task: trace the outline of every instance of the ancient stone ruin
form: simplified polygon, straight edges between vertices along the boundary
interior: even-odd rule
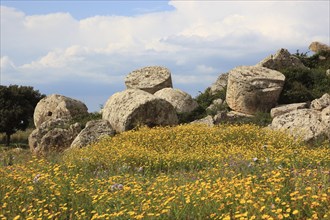
[[[82,130],[81,131],[73,141],[70,146],[70,148],[80,148],[88,146],[96,142],[102,138],[105,137],[109,136],[113,136],[115,135],[115,131],[107,120],[93,120],[86,123],[86,127]]]
[[[32,152],[41,155],[56,151],[63,151],[69,148],[79,148],[88,146],[106,136],[113,136],[117,133],[133,129],[139,125],[156,126],[178,125],[178,114],[193,112],[198,106],[197,102],[187,93],[172,86],[172,79],[170,70],[164,67],[156,66],[149,66],[130,72],[125,79],[126,90],[113,94],[106,102],[102,112],[102,120],[89,121],[86,125],[81,125],[72,121],[74,117],[88,115],[87,108],[85,104],[77,100],[56,94],[45,97],[37,104],[34,114],[34,122],[36,129],[29,135],[29,145]],[[222,91],[226,93],[226,100],[218,99],[213,101],[207,110],[216,113],[190,123],[202,123],[213,126],[224,121],[234,121],[238,119],[252,117],[258,112],[270,112],[273,119],[269,129],[286,130],[293,135],[309,141],[319,137],[330,137],[330,95],[326,94],[310,103],[294,103],[277,107],[277,102],[285,81],[285,77],[279,70],[292,67],[306,68],[298,59],[290,54],[287,50],[283,48],[277,51],[275,55],[271,55],[254,66],[240,66],[220,75],[209,91],[213,95]],[[329,46],[314,42],[310,46],[311,50],[317,52],[329,49]],[[231,111],[225,110],[229,106]],[[227,107],[218,109],[223,105]]]
[[[157,91],[154,95],[158,97],[167,101],[173,105],[177,113],[187,113],[191,112],[198,107],[198,103],[187,93],[179,89],[168,88],[164,88],[164,89]]]
[[[79,133],[81,129],[81,127],[79,123],[72,124],[68,124],[68,121],[59,118],[57,119],[52,119],[48,120],[43,123],[37,128],[33,130],[29,137],[29,144],[31,152],[38,155],[46,155],[53,152],[61,152],[70,147],[72,142]]]
[[[283,48],[279,50],[278,50],[275,55],[271,55],[266,58],[257,64],[256,66],[266,67],[267,68],[275,70],[280,70],[286,68],[294,68],[292,67],[299,68],[306,68],[302,62],[296,57],[290,54],[288,50]]]
[[[216,81],[216,82],[213,83],[210,88],[211,93],[214,94],[227,88],[228,80],[228,74],[230,73],[223,73],[225,74],[220,74]]]
[[[149,93],[142,90],[136,89],[128,89],[121,92],[116,93],[109,98],[104,107],[102,117],[105,120],[109,121],[111,125],[116,132],[121,132],[125,131],[130,130],[140,125],[156,126],[157,125],[176,125],[178,121],[177,115],[174,107],[167,101]]]
[[[330,46],[320,42],[314,41],[316,42],[312,42],[309,46],[309,49],[314,52],[317,53],[324,51],[330,51]]]
[[[87,115],[88,111],[86,105],[80,101],[67,97],[61,95],[53,94],[42,99],[37,105],[34,112],[34,123],[37,128],[44,122],[50,119],[55,119],[59,118],[63,119],[67,119],[69,120],[76,116],[81,115]]]
[[[88,113],[86,105],[79,101],[74,99],[59,95],[54,94],[44,98],[40,100],[35,109],[34,116],[34,121],[36,128],[29,136],[29,143],[30,149],[33,153],[43,155],[49,152],[58,151],[62,151],[70,147],[72,142],[81,130],[81,126],[77,123],[73,124],[70,124],[70,120],[80,115],[87,115]]]
[[[295,105],[294,107],[288,108],[284,111],[276,113],[270,126],[272,129],[289,131],[293,136],[301,138],[305,141],[310,141],[322,137],[326,137],[330,138],[330,95],[326,93],[321,98],[313,100],[310,106],[304,103]],[[282,108],[286,107],[278,107],[275,109]],[[272,110],[273,112],[276,110]]]
[[[139,89],[148,92],[152,94],[164,88],[172,88],[172,83],[171,74],[170,70],[164,67],[156,66],[149,66],[141,69],[135,70],[126,76],[125,80],[125,84],[128,90],[129,89]]]
[[[276,105],[278,99],[281,92],[283,88],[285,77],[283,74],[277,71],[262,67],[252,66],[241,66],[235,68],[229,72],[227,89],[226,100],[227,103],[232,110],[247,114],[254,114],[259,111],[268,111]]]

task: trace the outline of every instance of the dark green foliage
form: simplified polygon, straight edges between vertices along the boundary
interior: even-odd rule
[[[81,125],[82,128],[84,128],[87,122],[93,120],[97,120],[102,119],[102,115],[101,114],[97,112],[92,112],[94,113],[89,113],[86,115],[80,115],[76,117],[75,117],[71,120],[69,124],[73,124],[77,122]]]
[[[225,112],[231,111],[230,110],[230,109],[228,105],[226,104],[228,103],[223,103],[220,105],[213,105],[212,109],[206,109],[207,116],[208,115],[210,115],[214,116],[220,112],[226,111]]]
[[[188,123],[202,118],[206,116],[207,116],[208,113],[206,109],[212,104],[213,100],[221,98],[223,100],[225,100],[226,94],[226,88],[214,94],[211,93],[210,88],[208,88],[202,93],[201,91],[200,93],[195,99],[199,106],[193,111],[189,113],[178,113],[179,123]]]
[[[196,109],[191,112],[187,113],[179,113],[177,114],[179,121],[180,124],[184,123],[188,123],[198,119],[204,118],[202,117],[206,116],[206,111],[200,106],[199,105]]]
[[[244,117],[238,118],[234,120],[233,119],[228,123],[233,124],[252,124],[264,127],[269,125],[272,121],[272,119],[270,115],[270,113],[266,112],[258,112],[253,116],[255,117]],[[229,122],[224,122],[227,123]]]
[[[254,125],[264,126],[268,126],[272,121],[272,117],[271,119],[270,113],[266,112],[257,112],[253,118],[251,119],[251,123],[256,124]]]
[[[309,57],[307,55],[308,52],[304,53],[299,53],[299,50],[297,50],[296,54],[293,54],[298,58],[299,58],[302,63],[307,67],[313,69],[321,69],[325,70],[330,68],[330,52],[328,51],[322,51],[319,53],[317,53]]]
[[[310,69],[289,69],[279,70],[286,76],[284,87],[279,100],[279,104],[285,104],[301,102],[312,101],[312,100],[321,97],[325,93],[330,93],[330,77],[326,75],[326,70],[330,68],[330,52],[322,52],[309,57],[305,54],[301,54],[297,50],[296,56]]]
[[[38,90],[34,90],[33,87],[23,86],[12,85],[8,86],[0,86],[0,133],[6,133],[6,145],[10,145],[10,136],[15,133],[19,130],[25,130],[29,125],[32,120],[33,115],[36,104],[45,96],[41,95]]]
[[[225,100],[226,94],[226,88],[222,89],[224,90],[219,91],[214,94],[212,94],[210,88],[208,88],[203,92],[205,93],[200,93],[195,99],[200,106],[204,109],[205,109],[212,104],[213,100],[221,98],[221,99]]]
[[[304,65],[309,68],[303,69],[294,68],[278,70],[286,76],[284,87],[279,99],[279,104],[286,104],[302,102],[308,102],[320,97],[325,93],[330,93],[330,76],[326,76],[326,70],[330,68],[330,51],[323,51],[308,57],[308,52],[302,53],[298,52],[293,55],[301,60]],[[219,111],[230,111],[229,107],[224,104],[213,110],[206,110],[212,104],[213,100],[220,98],[225,100],[226,94],[226,88],[223,90],[215,94],[211,94],[210,87],[203,92],[201,92],[195,99],[200,106],[191,113],[178,114],[180,123],[185,123],[200,119],[208,115],[214,115]],[[237,118],[229,123],[238,123],[240,124],[251,123],[262,126],[268,125],[272,120],[269,113],[257,112],[254,118]]]

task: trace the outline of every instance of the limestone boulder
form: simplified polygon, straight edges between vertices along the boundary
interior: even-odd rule
[[[329,45],[319,42],[315,41],[316,42],[312,42],[309,46],[309,49],[314,52],[317,53],[321,52],[322,51],[330,51],[330,49]]]
[[[325,136],[326,134],[329,139],[330,139],[330,106],[329,106],[325,108],[324,108],[321,113],[321,117],[322,123],[326,126],[325,131]]]
[[[88,110],[85,104],[80,101],[61,95],[54,94],[41,99],[38,103],[35,108],[34,115],[34,123],[37,128],[41,126],[41,124],[48,120],[60,118],[65,119],[71,119],[76,116],[83,115],[88,115]]]
[[[227,91],[226,96],[226,101],[228,105],[232,110],[243,113],[248,114],[254,114],[259,111],[263,112],[267,112],[276,105],[280,94],[283,88],[285,77],[283,74],[275,70],[272,70],[264,67],[250,66],[241,66],[233,69],[229,72],[228,81]]]
[[[330,124],[322,120],[321,112],[313,109],[298,109],[276,117],[273,120],[270,128],[278,130],[283,130],[287,131],[295,137],[299,137],[303,140],[308,142],[314,139],[328,135],[330,127]]]
[[[330,128],[330,106],[329,106],[325,108],[324,108],[321,113],[321,117],[322,121],[324,124],[329,126]],[[329,131],[330,133],[330,129],[329,127]]]
[[[106,120],[95,120],[87,122],[86,126],[78,135],[74,140],[71,145],[71,148],[80,148],[85,147],[99,140],[103,137],[110,136],[114,136],[115,132],[110,123]]]
[[[224,102],[223,100],[219,98],[220,99],[217,99],[213,100],[211,105],[207,107],[207,109],[205,110],[212,111],[218,111],[216,110],[220,109],[221,105],[225,104],[224,103]]]
[[[198,103],[187,93],[179,89],[168,88],[164,88],[164,89],[157,91],[157,92],[153,94],[157,97],[165,100],[172,104],[177,112],[178,113],[188,113],[192,111],[198,107]]]
[[[330,106],[330,94],[326,93],[321,97],[321,98],[313,100],[311,103],[311,108],[315,109],[316,110],[321,110],[329,106]]]
[[[305,103],[296,103],[284,105],[276,107],[271,109],[270,113],[272,118],[274,118],[280,115],[282,115],[294,110],[308,108],[308,103],[304,102]]]
[[[30,134],[28,139],[29,141],[29,146],[32,153],[39,155],[46,155],[53,152],[61,152],[70,147],[71,144],[75,138],[79,133],[81,131],[81,127],[79,123],[69,125],[68,120],[58,119],[49,119],[43,123]]]
[[[134,128],[140,125],[155,126],[160,125],[176,125],[178,122],[178,120],[175,108],[170,103],[163,99],[157,97],[147,92],[137,89],[128,89],[121,92],[116,93],[109,98],[104,107],[102,117],[104,120],[108,120],[116,132],[121,132],[129,130]]]
[[[140,69],[136,70],[128,74],[125,79],[125,84],[128,90],[129,89],[140,89],[152,94],[164,88],[173,88],[172,83],[171,74],[170,70],[164,67],[156,66],[150,66]]]
[[[209,115],[204,118],[196,120],[190,123],[191,124],[202,124],[212,127],[215,125],[213,117],[210,115]]]
[[[291,55],[287,49],[283,49],[278,50],[275,55],[271,55],[266,58],[257,64],[256,66],[266,67],[267,68],[275,70],[279,70],[289,68],[306,68],[302,62],[296,57]]]
[[[211,94],[216,94],[216,93],[225,89],[226,89],[228,81],[228,74],[230,73],[223,73],[225,74],[221,74],[217,79],[216,82],[215,82],[211,85],[210,90]]]
[[[216,125],[217,125],[223,122],[228,122],[229,117],[227,115],[228,112],[224,111],[219,111],[213,118],[215,126]]]
[[[235,111],[231,111],[227,113],[227,117],[234,119],[243,118],[253,118],[254,116],[255,115],[247,114]]]

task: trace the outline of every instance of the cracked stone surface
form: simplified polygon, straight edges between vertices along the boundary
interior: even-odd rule
[[[173,87],[172,83],[171,74],[170,70],[164,67],[156,66],[150,66],[140,69],[136,70],[128,74],[125,79],[125,84],[128,90],[129,89],[140,89],[149,93],[153,94],[159,90],[163,89],[164,88],[171,88]]]
[[[81,115],[88,115],[88,110],[85,104],[80,101],[61,95],[54,94],[48,96],[44,98],[39,101],[35,108],[34,115],[34,123],[37,128],[43,123],[48,120],[61,118],[62,119],[67,119],[69,120],[76,116]]]
[[[259,111],[263,112],[267,112],[276,105],[280,94],[283,88],[285,77],[283,74],[275,70],[272,70],[264,67],[250,66],[241,66],[233,69],[229,72],[226,99],[226,101],[230,108],[235,111],[247,114],[254,114]]]
[[[288,131],[291,134],[296,137],[300,137],[305,141],[309,141],[315,139],[324,135],[328,135],[330,128],[329,120],[326,120],[328,116],[326,112],[324,112],[324,117],[321,112],[313,109],[298,109],[279,116],[274,118],[270,127],[273,129],[284,130]]]
[[[179,89],[168,88],[164,88],[164,89],[157,91],[154,95],[167,101],[172,104],[178,113],[187,113],[192,111],[198,107],[198,103],[187,93]]]
[[[305,69],[306,68],[302,62],[296,57],[291,55],[287,49],[281,48],[281,49],[277,51],[275,55],[271,55],[267,57],[256,65],[256,66],[260,66],[275,70],[279,70],[289,68],[301,68]]]
[[[178,122],[177,114],[174,107],[170,103],[163,99],[159,98],[154,95],[144,91],[137,89],[129,89],[124,91],[116,93],[109,98],[105,105],[103,110],[102,117],[104,120],[108,120],[113,128],[117,132],[121,132],[133,129],[138,126],[143,125],[151,126],[149,127],[160,125],[176,125]]]

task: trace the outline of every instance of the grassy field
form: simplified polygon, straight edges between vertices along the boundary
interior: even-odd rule
[[[252,125],[223,125],[212,128],[200,125],[186,125],[177,127],[155,128],[141,128],[135,131],[125,132],[112,138],[106,138],[90,147],[68,151],[64,154],[47,158],[32,157],[26,150],[2,150],[0,169],[0,219],[7,219],[217,219],[330,219],[330,149],[329,142],[320,143],[317,147],[308,146],[280,132],[271,131]],[[7,161],[12,157],[10,167]]]
[[[11,147],[28,148],[28,138],[29,134],[33,131],[33,128],[30,128],[24,131],[20,131],[20,130],[15,133],[16,134],[11,135]],[[4,147],[4,146],[6,142],[6,137],[5,133],[0,133],[0,147]]]

